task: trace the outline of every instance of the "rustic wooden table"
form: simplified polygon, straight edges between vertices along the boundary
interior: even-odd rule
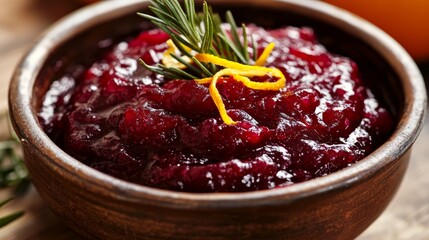
[[[419,138],[415,144],[411,163],[403,183],[398,193],[388,208],[373,225],[368,228],[358,239],[363,240],[371,240],[388,239],[394,240],[405,239],[422,240],[429,239],[429,180],[429,163],[428,159],[429,153],[429,121],[427,121]],[[75,1],[41,0],[0,0],[0,60],[0,113],[7,108],[7,90],[10,77],[16,64],[39,34],[57,19],[80,6]],[[0,239],[80,239],[76,234],[65,226],[45,205],[35,190],[33,188],[22,198],[16,199],[5,208],[0,210],[0,216],[15,210],[25,210],[25,215],[16,221],[0,230]],[[429,83],[429,64],[421,67]],[[9,192],[0,190],[0,196],[2,200]],[[1,125],[0,129],[5,129]]]

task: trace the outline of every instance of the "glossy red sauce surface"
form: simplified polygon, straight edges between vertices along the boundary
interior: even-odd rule
[[[66,76],[54,82],[46,94],[39,118],[46,132],[69,154],[86,164],[107,174],[144,185],[158,188],[192,192],[239,192],[281,187],[326,175],[351,165],[367,155],[386,139],[394,124],[390,113],[383,108],[361,81],[357,65],[350,59],[332,54],[319,44],[311,29],[288,27],[269,31],[252,25],[251,30],[260,47],[259,52],[271,41],[277,44],[266,65],[279,68],[287,78],[286,87],[279,91],[264,91],[252,90],[229,78],[222,79],[217,85],[230,116],[239,123],[228,126],[223,123],[206,85],[200,85],[191,80],[169,80],[145,70],[138,62],[139,57],[149,64],[158,63],[167,47],[165,41],[170,37],[158,30],[145,31],[129,42],[121,42],[77,79]]]

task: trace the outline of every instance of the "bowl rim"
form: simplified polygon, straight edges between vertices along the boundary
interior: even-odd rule
[[[269,0],[262,3],[258,0],[217,0],[216,4],[245,4],[249,6],[260,6],[276,8],[286,8],[304,15],[317,15],[319,19],[340,28],[366,42],[386,60],[396,72],[403,86],[405,100],[404,113],[401,117],[396,129],[385,143],[365,158],[349,167],[322,177],[280,188],[241,193],[194,193],[178,192],[153,188],[132,183],[112,177],[89,167],[68,155],[51,140],[44,132],[39,125],[31,104],[33,87],[37,76],[49,54],[51,50],[76,35],[71,29],[77,28],[81,31],[97,24],[114,19],[134,11],[147,7],[149,0],[130,0],[128,1],[108,1],[95,4],[81,9],[64,18],[52,26],[40,39],[22,60],[13,75],[9,91],[9,107],[14,128],[23,145],[32,148],[50,160],[46,163],[65,173],[74,182],[90,188],[109,190],[113,198],[123,201],[138,203],[144,202],[154,206],[162,206],[172,208],[179,208],[244,207],[276,204],[295,201],[305,197],[329,191],[343,188],[368,178],[387,165],[395,161],[409,149],[418,136],[423,126],[426,110],[426,90],[423,79],[418,68],[410,56],[398,43],[385,33],[370,23],[346,11],[320,1]]]

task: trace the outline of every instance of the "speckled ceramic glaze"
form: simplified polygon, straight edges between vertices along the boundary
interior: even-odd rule
[[[88,167],[68,155],[51,141],[38,124],[36,113],[51,82],[74,63],[87,64],[97,58],[95,45],[103,39],[119,38],[138,31],[144,24],[142,18],[136,16],[136,11],[147,11],[148,1],[108,1],[85,8],[67,17],[49,29],[25,57],[15,72],[10,88],[9,102],[13,125],[24,147],[25,161],[35,186],[45,201],[69,226],[82,235],[91,239],[351,239],[355,237],[371,224],[385,208],[400,184],[409,160],[411,147],[422,127],[426,108],[426,95],[424,83],[417,67],[407,53],[391,38],[370,24],[336,8],[318,1],[242,0],[232,1],[222,0],[211,3],[220,12],[230,9],[234,12],[238,21],[253,22],[266,27],[277,27],[286,25],[309,26],[315,29],[320,41],[331,51],[353,58],[360,67],[363,77],[374,91],[390,108],[397,120],[396,129],[386,142],[366,158],[350,167],[329,175],[283,188],[245,193],[218,193],[196,194],[167,191],[136,185],[113,178]]]

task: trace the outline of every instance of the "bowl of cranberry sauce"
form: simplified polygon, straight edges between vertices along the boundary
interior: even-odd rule
[[[243,76],[231,75],[222,76],[213,84],[216,74],[208,82],[173,78],[148,70],[138,59],[151,66],[161,62],[169,48],[169,36],[135,13],[150,13],[148,1],[117,1],[98,3],[80,10],[62,20],[45,33],[22,61],[13,77],[9,94],[12,123],[23,145],[25,160],[35,186],[44,200],[70,227],[83,236],[94,239],[332,239],[350,239],[356,237],[378,217],[394,195],[401,181],[410,158],[410,150],[422,127],[426,106],[425,86],[416,65],[405,51],[392,39],[374,26],[339,9],[318,1],[216,1],[209,4],[222,16],[231,9],[237,23],[244,23],[258,47],[255,52],[262,54],[273,43],[275,47],[264,60],[263,69],[271,74],[252,77],[246,85]],[[273,85],[285,77],[286,83],[275,90],[253,89],[254,85]],[[202,1],[196,1],[197,10],[202,8]],[[221,94],[220,101],[213,92]],[[226,66],[237,66],[218,61]]]

